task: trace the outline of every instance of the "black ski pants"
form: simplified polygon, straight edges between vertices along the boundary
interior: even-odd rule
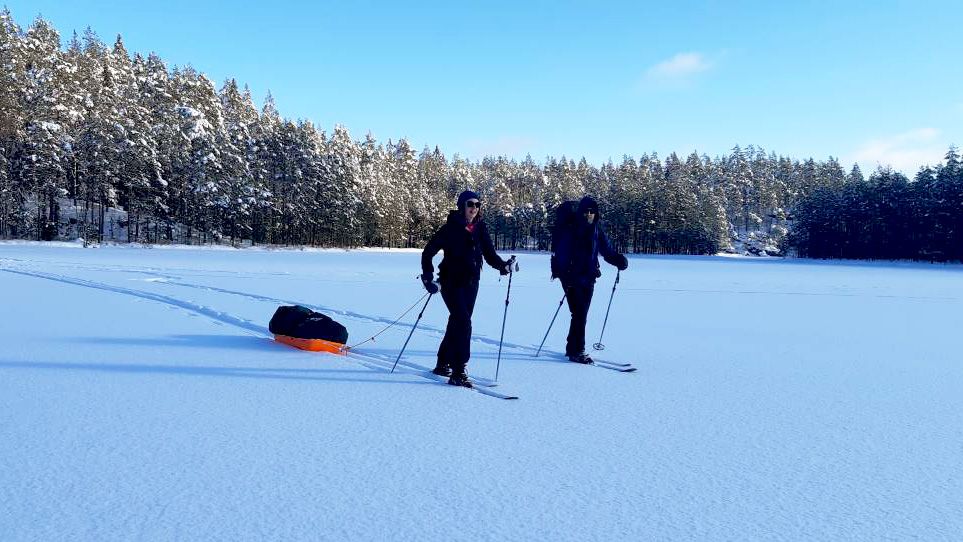
[[[571,314],[571,320],[566,347],[566,355],[570,356],[582,353],[585,349],[585,330],[589,309],[594,292],[594,283],[568,279],[562,279],[562,283]]]
[[[438,366],[450,366],[454,374],[463,373],[470,356],[470,344],[472,328],[471,319],[478,292],[479,285],[477,281],[471,281],[466,284],[441,284],[441,295],[449,311],[449,317],[445,334],[438,351]]]

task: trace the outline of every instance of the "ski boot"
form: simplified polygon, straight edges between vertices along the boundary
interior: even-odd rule
[[[473,386],[464,370],[456,371],[453,371],[448,381],[449,385],[465,387],[466,388],[473,388]]]
[[[431,372],[436,375],[444,377],[451,377],[452,371],[449,365],[439,362],[436,366]]]
[[[594,360],[584,352],[570,355],[568,357],[570,361],[576,363],[589,365],[594,364]]]

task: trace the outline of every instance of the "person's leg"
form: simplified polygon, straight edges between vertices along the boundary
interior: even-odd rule
[[[569,329],[566,341],[566,347],[565,352],[566,356],[571,356],[579,354],[584,346],[584,317],[582,316],[582,302],[580,296],[580,289],[576,283],[571,281],[564,281],[563,286],[566,295],[566,299],[571,316]],[[579,347],[579,336],[583,337],[581,341],[583,344]]]
[[[471,319],[478,291],[478,282],[472,282],[459,289],[457,299],[451,310],[450,322],[457,312],[458,316],[456,324],[457,328],[452,336],[452,344],[450,364],[452,369],[452,379],[458,377],[462,380],[467,381],[465,371],[467,363],[470,358],[470,345],[472,328]]]
[[[570,357],[584,355],[585,345],[585,329],[590,305],[594,288],[592,284],[573,284],[567,289],[570,310],[572,317],[566,348],[566,355]]]
[[[435,368],[432,372],[440,376],[451,376],[451,363],[456,354],[455,350],[456,338],[459,334],[459,323],[461,316],[459,287],[447,284],[443,284],[441,288],[441,296],[449,312],[449,316],[445,334],[439,346]]]
[[[571,347],[575,322],[575,317],[577,304],[573,303],[572,293],[570,289],[571,285],[567,280],[560,280],[565,296],[565,300],[570,312],[570,324],[568,333],[566,339],[566,347],[565,352],[566,356],[571,356]]]

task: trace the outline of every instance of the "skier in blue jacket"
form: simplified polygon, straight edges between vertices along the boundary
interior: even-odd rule
[[[627,269],[628,263],[626,257],[612,249],[600,223],[600,217],[597,201],[586,195],[579,202],[576,213],[567,227],[561,228],[555,241],[551,260],[552,278],[559,278],[565,293],[571,315],[571,320],[566,347],[566,356],[573,362],[587,364],[594,362],[585,352],[585,328],[588,313],[594,291],[595,281],[601,274],[598,256],[601,255],[606,262],[621,270]]]

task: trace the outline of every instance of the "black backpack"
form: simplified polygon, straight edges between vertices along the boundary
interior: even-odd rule
[[[571,234],[576,223],[578,201],[564,201],[555,207],[554,216],[554,223],[552,227],[552,232],[551,251],[554,253],[562,237]]]
[[[556,253],[560,245],[571,242],[576,223],[578,202],[576,201],[565,201],[556,206],[554,213],[554,222],[552,227],[551,254],[550,267],[551,265],[552,279],[561,276],[570,263],[559,261],[559,257]]]
[[[343,344],[347,342],[348,336],[346,328],[326,315],[311,310],[302,306],[281,306],[276,311],[269,323],[269,331],[273,334],[305,339],[320,339]]]

